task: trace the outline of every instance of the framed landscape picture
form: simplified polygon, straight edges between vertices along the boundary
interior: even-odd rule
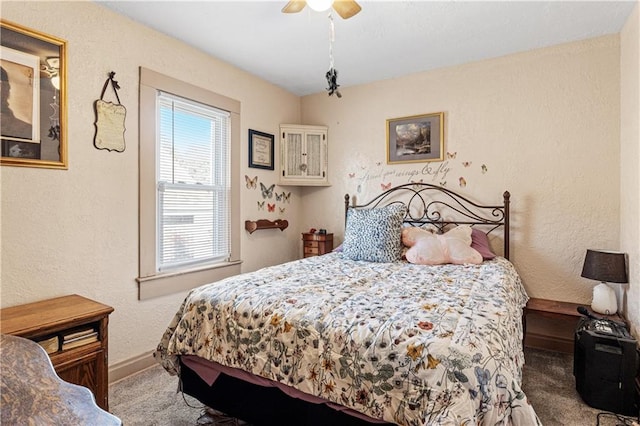
[[[427,114],[390,119],[386,120],[387,163],[391,164],[417,162],[440,161],[444,160],[444,112]]]

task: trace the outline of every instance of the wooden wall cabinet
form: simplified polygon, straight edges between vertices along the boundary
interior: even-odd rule
[[[328,128],[323,126],[291,125],[282,124],[280,128],[280,156],[281,154],[279,186],[329,186],[328,173]]]
[[[0,332],[26,338],[41,343],[47,351],[58,376],[68,382],[84,386],[90,389],[94,395],[97,405],[108,412],[108,317],[114,308],[78,295],[70,295],[27,304],[0,309]],[[71,342],[73,334],[80,334],[80,337]],[[95,334],[87,334],[87,330],[94,330]],[[65,337],[69,339],[65,344]]]
[[[324,234],[308,233],[303,233],[302,236],[304,249],[303,250],[304,258],[309,257],[321,255],[331,252],[333,249],[333,233]]]

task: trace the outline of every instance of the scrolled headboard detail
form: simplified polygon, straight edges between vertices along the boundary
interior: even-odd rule
[[[365,204],[358,204],[354,196],[353,201],[348,193],[344,195],[345,210],[345,224],[348,208],[374,208],[394,204],[403,204],[408,209],[403,222],[411,226],[422,226],[426,224],[434,225],[443,233],[449,225],[460,225],[481,226],[488,235],[502,226],[504,250],[503,256],[509,260],[509,220],[510,194],[507,190],[503,194],[503,205],[485,205],[476,203],[461,195],[446,188],[426,183],[408,183],[391,188],[383,192]]]

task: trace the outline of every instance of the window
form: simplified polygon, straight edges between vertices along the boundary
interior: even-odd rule
[[[230,113],[159,91],[157,97],[158,126],[157,130],[158,158],[157,194],[158,212],[158,258],[157,262],[158,272],[192,265],[229,260],[230,252],[229,229],[230,210],[229,147]]]
[[[188,289],[239,273],[239,189],[238,178],[239,102],[146,69],[141,68],[140,79],[140,251],[139,294],[141,299]]]

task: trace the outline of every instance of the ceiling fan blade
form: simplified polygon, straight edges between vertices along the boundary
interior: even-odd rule
[[[336,12],[344,19],[348,19],[356,14],[361,11],[361,6],[354,0],[335,0],[333,3],[333,7]]]
[[[282,12],[285,13],[295,13],[299,12],[304,8],[306,4],[306,0],[291,0],[283,7]]]

